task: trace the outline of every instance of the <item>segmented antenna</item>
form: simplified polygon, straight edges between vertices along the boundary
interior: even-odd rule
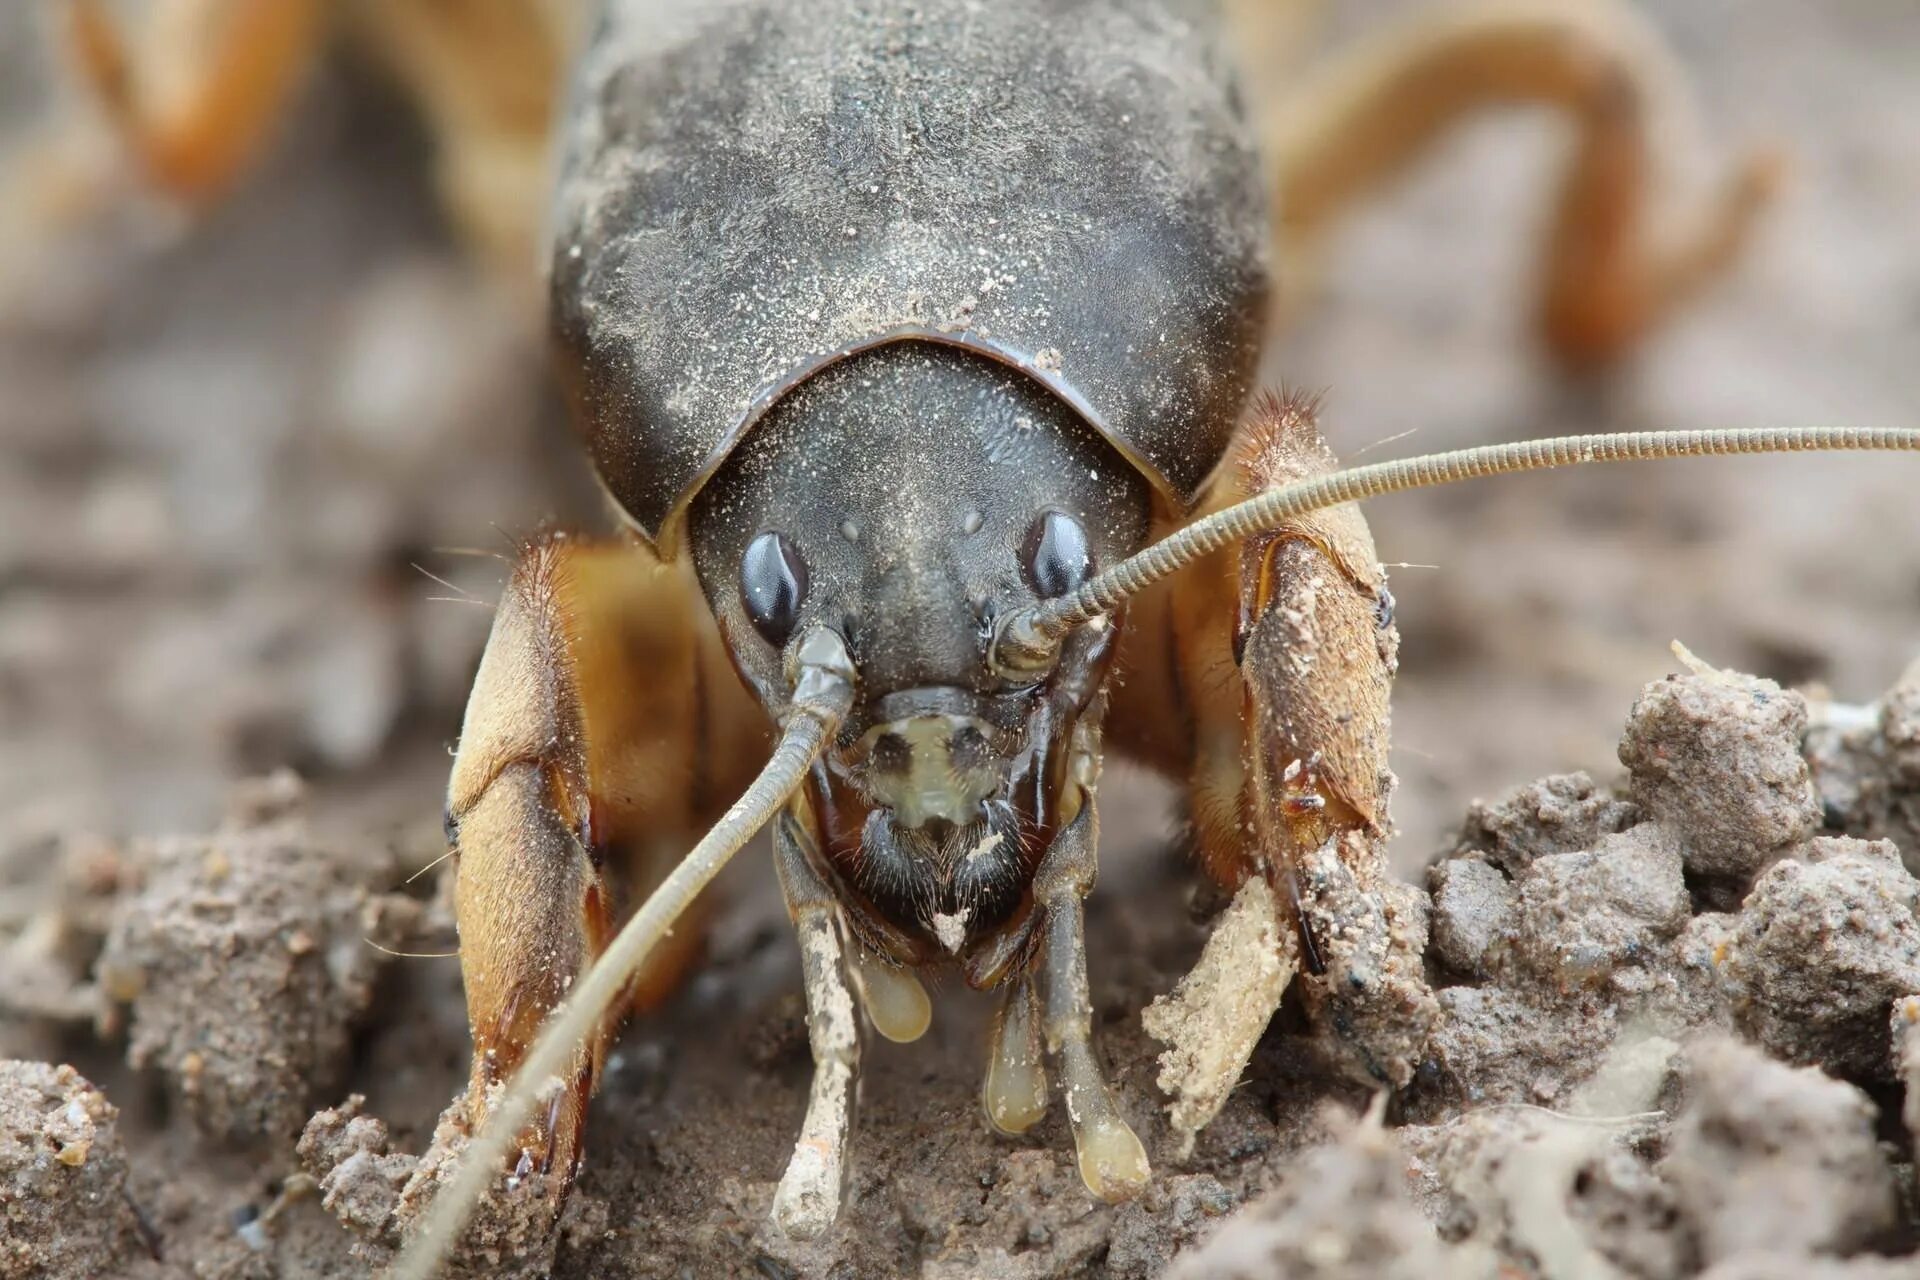
[[[1467,448],[1351,468],[1281,486],[1201,519],[1097,575],[1068,595],[1007,616],[995,638],[992,661],[999,670],[1020,671],[1047,667],[1062,640],[1072,629],[1107,613],[1149,585],[1234,542],[1305,513],[1346,502],[1481,477],[1590,463],[1762,453],[1847,450],[1920,450],[1920,429],[1842,427],[1661,431],[1557,437]]]
[[[565,1072],[579,1045],[584,1044],[626,984],[678,918],[737,851],[778,813],[803,782],[853,704],[854,669],[841,639],[821,627],[805,636],[797,650],[795,690],[786,727],[767,764],[742,796],[652,894],[547,1019],[533,1047],[461,1157],[452,1178],[440,1188],[418,1233],[407,1243],[390,1273],[393,1280],[427,1280],[445,1259],[488,1185],[496,1181],[509,1147],[531,1119],[538,1098]]]

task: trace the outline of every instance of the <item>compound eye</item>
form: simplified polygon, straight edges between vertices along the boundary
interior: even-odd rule
[[[808,568],[797,549],[784,534],[769,531],[758,535],[744,552],[741,569],[741,598],[747,615],[761,635],[776,648],[783,647],[795,628],[808,585]]]
[[[1022,566],[1028,586],[1041,598],[1055,598],[1070,592],[1086,581],[1092,570],[1092,557],[1086,530],[1073,516],[1057,511],[1048,511],[1038,517],[1028,532],[1022,552]]]

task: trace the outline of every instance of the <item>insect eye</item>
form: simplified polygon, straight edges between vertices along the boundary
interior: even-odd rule
[[[797,549],[784,534],[769,531],[758,535],[746,549],[742,561],[740,586],[742,602],[749,619],[764,638],[776,648],[783,646],[795,628],[808,585],[808,568]]]
[[[1038,517],[1028,532],[1022,554],[1022,567],[1029,587],[1043,598],[1059,597],[1079,587],[1091,575],[1092,557],[1086,531],[1072,516],[1058,511],[1048,511]]]

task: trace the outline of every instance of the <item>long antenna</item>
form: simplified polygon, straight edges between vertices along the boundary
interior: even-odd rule
[[[541,1095],[559,1077],[633,974],[693,900],[740,848],[778,813],[801,784],[852,705],[855,672],[840,636],[820,627],[804,637],[796,653],[795,690],[786,727],[769,760],[750,787],[646,901],[546,1021],[538,1040],[491,1111],[484,1129],[468,1145],[451,1180],[440,1188],[418,1233],[407,1243],[390,1274],[393,1280],[427,1280],[446,1257],[488,1185],[497,1178],[509,1145],[526,1126]]]
[[[1847,450],[1920,450],[1920,429],[1823,427],[1660,431],[1556,437],[1468,448],[1351,468],[1281,486],[1201,519],[1097,575],[1066,596],[1008,615],[995,637],[992,662],[1003,671],[1031,670],[1048,666],[1062,639],[1074,628],[1107,613],[1149,585],[1238,540],[1314,510],[1380,495],[1488,476],[1590,463],[1760,453]]]

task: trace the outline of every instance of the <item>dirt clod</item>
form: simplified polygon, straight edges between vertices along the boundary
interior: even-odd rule
[[[1788,1067],[1730,1039],[1705,1039],[1686,1054],[1687,1108],[1674,1127],[1670,1153],[1658,1166],[1662,1177],[1672,1186],[1701,1260],[1708,1265],[1740,1256],[1771,1257],[1850,1254],[1865,1249],[1892,1229],[1896,1221],[1895,1178],[1875,1139],[1873,1105],[1859,1090],[1812,1069]]]
[[[1355,832],[1329,842],[1302,861],[1303,897],[1301,910],[1325,965],[1324,974],[1302,979],[1307,1007],[1321,1033],[1321,1043],[1331,1061],[1360,1080],[1400,1087],[1408,1083],[1428,1052],[1428,1040],[1439,1009],[1425,978],[1424,958],[1429,938],[1429,899],[1419,889],[1378,874],[1379,860],[1364,848],[1367,838]],[[1342,848],[1342,839],[1361,848]]]
[[[1671,1193],[1630,1149],[1627,1141],[1646,1132],[1646,1121],[1620,1123],[1611,1118],[1530,1108],[1498,1108],[1469,1112],[1441,1125],[1404,1129],[1400,1134],[1416,1193],[1448,1240],[1474,1244],[1486,1255],[1508,1260],[1525,1274],[1613,1276],[1615,1265],[1625,1265],[1636,1274],[1671,1275],[1679,1246],[1671,1231]],[[1486,1274],[1459,1265],[1454,1274]]]
[[[0,1279],[13,1280],[55,1276],[110,1276],[142,1248],[136,1216],[128,1198],[126,1157],[117,1130],[118,1110],[72,1067],[8,1060],[0,1062]]]
[[[1227,1222],[1169,1272],[1169,1280],[1266,1280],[1277,1275],[1302,1280],[1429,1280],[1434,1277],[1471,1274],[1441,1242],[1432,1224],[1416,1208],[1407,1190],[1404,1159],[1395,1141],[1373,1120],[1353,1127],[1338,1141],[1318,1148],[1293,1165],[1276,1190]]]
[[[131,887],[116,907],[96,972],[110,999],[130,1006],[129,1061],[136,1067],[158,1066],[201,1130],[224,1143],[245,1146],[288,1146],[300,1131],[314,1096],[337,1083],[350,1061],[350,1032],[372,1002],[374,978],[389,957],[378,948],[402,942],[421,909],[411,899],[373,891],[380,863],[321,843],[280,803],[252,807],[231,827],[211,836],[138,842],[129,853]]]
[[[1910,1135],[1920,1140],[1920,996],[1908,996],[1895,1003],[1891,1019],[1891,1037],[1896,1075],[1904,1090],[1903,1121]]]
[[[442,1115],[426,1155],[417,1157],[392,1150],[387,1125],[364,1112],[365,1099],[355,1094],[339,1106],[314,1114],[300,1140],[299,1154],[309,1172],[318,1179],[322,1207],[354,1236],[353,1256],[373,1271],[391,1262],[407,1234],[415,1228],[465,1149],[471,1133],[463,1097]],[[553,1229],[559,1177],[537,1173],[506,1180],[482,1206],[443,1273],[450,1278],[544,1276],[551,1270],[559,1238]]]
[[[1910,666],[1882,700],[1878,726],[1891,772],[1896,780],[1909,788],[1920,786],[1920,660]]]
[[[1591,850],[1548,855],[1535,861],[1520,886],[1512,961],[1524,976],[1563,990],[1628,981],[1622,971],[1655,962],[1686,923],[1690,912],[1679,852],[1662,828],[1644,825],[1624,833],[1602,837]]]
[[[1491,978],[1514,928],[1515,892],[1509,879],[1497,866],[1477,855],[1441,861],[1431,869],[1429,885],[1433,900],[1432,955],[1446,969],[1465,976],[1482,979]]]
[[[390,1152],[387,1126],[377,1118],[364,1114],[365,1098],[355,1094],[339,1107],[319,1111],[308,1121],[296,1151],[307,1170],[318,1179],[323,1207],[362,1240],[391,1248],[400,1243],[396,1221],[403,1189],[419,1164],[417,1158]]]
[[[1913,663],[1878,703],[1864,707],[1819,703],[1806,742],[1806,751],[1828,828],[1866,839],[1891,839],[1900,849],[1909,871],[1920,872],[1920,661]]]
[[[1867,842],[1845,837],[1824,837],[1808,842],[1803,858],[1781,862],[1763,874],[1748,898],[1722,969],[1740,1029],[1779,1057],[1861,1079],[1890,1079],[1893,1069],[1886,1026],[1895,1001],[1920,989],[1920,885],[1906,870],[1891,842]]]
[[[1591,848],[1601,836],[1622,831],[1636,819],[1634,807],[1584,773],[1554,775],[1519,787],[1493,802],[1474,801],[1459,834],[1458,850],[1481,850],[1486,860],[1513,878],[1536,858]]]
[[[515,1280],[545,1277],[553,1270],[555,1252],[561,1240],[553,1229],[566,1186],[566,1170],[505,1176],[500,1186],[479,1206],[441,1272],[448,1280]],[[463,1094],[442,1114],[427,1152],[415,1162],[401,1193],[395,1223],[402,1236],[417,1227],[444,1181],[451,1178],[471,1139],[472,1127]]]
[[[1770,681],[1698,667],[1694,673],[1649,685],[1634,706],[1620,750],[1620,762],[1631,771],[1630,797],[1647,819],[1667,829],[1678,842],[1688,873],[1742,889],[1758,872],[1819,829],[1821,813],[1800,744],[1809,724],[1805,698]]]

